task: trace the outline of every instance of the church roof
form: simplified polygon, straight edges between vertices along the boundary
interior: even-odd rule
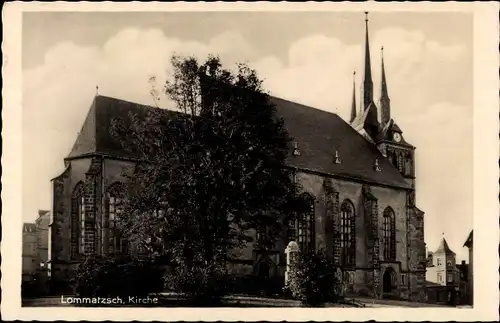
[[[453,255],[455,254],[449,247],[447,242],[445,238],[442,238],[441,242],[438,248],[435,252],[435,254],[440,254],[444,253],[445,254]]]
[[[306,170],[358,179],[373,183],[403,188],[411,188],[397,169],[384,157],[374,145],[370,143],[347,123],[336,114],[306,106],[301,104],[274,97],[270,97],[271,102],[275,104],[277,116],[282,118],[286,129],[296,143],[300,154],[296,155],[292,154],[293,148],[291,147],[287,165]],[[139,158],[132,146],[132,152],[126,152],[122,147],[119,141],[112,136],[109,131],[113,117],[122,117],[126,122],[129,111],[144,117],[148,109],[158,109],[152,107],[104,96],[96,96],[93,102],[82,128],[68,157],[72,158],[95,154],[115,157],[130,158]],[[374,160],[378,160],[381,171],[374,171]],[[335,156],[336,150],[342,163],[335,163]],[[165,113],[179,113],[164,109]]]
[[[371,102],[366,109],[356,117],[352,123],[352,127],[359,131],[363,129],[367,130],[370,136],[374,136],[378,130],[379,125],[377,119],[377,108],[374,102]],[[376,138],[371,138],[374,139]]]

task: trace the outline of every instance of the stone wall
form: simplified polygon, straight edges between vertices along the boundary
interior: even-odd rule
[[[335,234],[338,230],[339,206],[346,200],[351,201],[355,208],[356,218],[355,222],[356,242],[355,269],[353,273],[353,286],[348,286],[349,290],[356,291],[363,289],[373,290],[376,286],[378,292],[382,292],[380,265],[379,261],[383,261],[383,245],[380,239],[382,235],[383,211],[390,206],[395,212],[396,238],[396,267],[398,273],[408,271],[409,265],[409,242],[408,231],[409,227],[407,213],[407,199],[405,190],[378,186],[367,186],[357,182],[333,178],[326,181],[324,177],[315,174],[300,172],[295,175],[304,190],[316,197],[316,248],[323,249],[332,254],[335,260],[335,246],[339,247],[339,243],[335,241]],[[401,286],[403,295],[407,295],[410,277],[405,280],[405,286]],[[363,186],[373,198],[366,200],[363,194]],[[423,235],[421,240],[423,244]]]
[[[323,249],[338,262],[339,252],[338,227],[339,223],[340,205],[347,200],[351,201],[355,209],[355,224],[356,242],[355,265],[349,278],[351,282],[350,290],[355,291],[381,285],[380,261],[383,261],[383,245],[380,240],[382,234],[383,212],[387,206],[395,211],[396,235],[396,261],[399,265],[401,272],[416,271],[407,278],[407,284],[415,293],[425,281],[425,267],[422,273],[417,272],[422,268],[418,264],[422,256],[425,264],[425,245],[423,241],[423,216],[419,217],[416,212],[410,212],[407,206],[407,198],[405,190],[376,186],[367,186],[357,182],[334,178],[327,178],[315,174],[300,172],[295,175],[303,191],[315,196],[315,215],[316,249]],[[123,174],[134,166],[133,162],[109,159],[84,158],[70,161],[66,170],[53,181],[53,224],[51,230],[51,259],[70,261],[70,222],[71,196],[76,184],[81,182],[85,183],[85,207],[91,224],[87,227],[85,252],[89,254],[94,252],[101,253],[106,249],[107,239],[105,207],[107,190],[114,184],[124,180]],[[236,273],[247,274],[255,270],[254,266],[258,257],[255,252],[252,241],[244,248],[231,256],[239,260],[230,266]],[[285,241],[280,241],[277,246],[278,253],[271,257],[278,267],[277,273],[281,275],[285,267]],[[366,191],[372,198],[366,200]]]
[[[110,235],[108,231],[109,225],[109,219],[106,213],[107,197],[108,190],[113,187],[113,185],[120,183],[124,183],[125,179],[124,174],[132,170],[136,163],[130,161],[111,159],[103,159],[102,171],[101,192],[100,200],[101,214],[100,225],[102,229],[101,231],[100,244],[101,244],[100,253],[105,254],[109,252]]]
[[[424,213],[414,207],[412,207],[410,214],[409,229],[408,231],[410,236],[409,261],[410,283],[410,296],[412,300],[421,301],[425,300],[425,289],[426,263],[427,265],[424,237]]]

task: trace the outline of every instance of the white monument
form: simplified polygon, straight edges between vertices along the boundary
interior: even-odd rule
[[[295,241],[290,241],[285,250],[286,258],[286,265],[287,263],[285,274],[285,287],[287,283],[288,283],[292,264],[295,264],[298,258],[298,254],[300,253],[300,249],[298,245]]]

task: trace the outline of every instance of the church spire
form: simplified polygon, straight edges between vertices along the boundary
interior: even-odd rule
[[[350,121],[351,123],[355,120],[357,112],[356,110],[356,106],[355,81],[355,76],[356,72],[354,70],[353,75],[353,92],[352,101],[351,114]]]
[[[382,58],[381,63],[381,69],[382,73],[381,78],[381,95],[380,100],[381,114],[381,118],[382,124],[387,124],[391,118],[390,113],[390,99],[388,95],[388,94],[385,71],[383,53],[384,48],[382,46],[381,49]]]
[[[365,49],[364,72],[364,76],[363,103],[364,109],[367,109],[370,104],[373,100],[373,85],[371,71],[371,64],[369,44],[368,21],[368,12],[365,12]]]

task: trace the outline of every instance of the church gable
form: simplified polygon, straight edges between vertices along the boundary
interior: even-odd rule
[[[159,109],[154,107],[140,105],[140,104],[105,96],[96,96],[85,120],[81,130],[78,134],[74,145],[70,153],[67,158],[73,158],[91,154],[95,154],[115,157],[137,159],[138,157],[138,150],[132,144],[128,145],[131,151],[123,149],[121,141],[113,137],[110,131],[112,124],[112,120],[116,118],[120,119],[124,122],[126,127],[130,127],[129,113],[137,114],[141,118],[145,118],[149,109]],[[162,110],[166,113],[176,113],[169,110]]]
[[[77,136],[76,140],[74,144],[68,157],[75,157],[95,153],[96,149],[96,98],[92,104],[81,129]]]

